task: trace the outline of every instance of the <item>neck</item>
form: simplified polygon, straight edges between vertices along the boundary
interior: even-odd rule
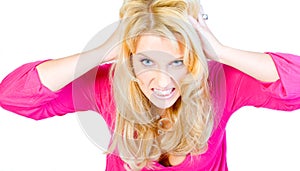
[[[164,117],[166,115],[167,109],[162,109],[157,107],[153,105],[153,107],[151,107],[151,112],[152,114],[157,115],[161,117]]]

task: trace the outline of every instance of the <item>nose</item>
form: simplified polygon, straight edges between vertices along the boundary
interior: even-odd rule
[[[156,75],[156,78],[155,79],[159,89],[160,88],[162,89],[168,87],[168,85],[169,85],[171,81],[171,77],[167,74],[162,72],[158,72]]]

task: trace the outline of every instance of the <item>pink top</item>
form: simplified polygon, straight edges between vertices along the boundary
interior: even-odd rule
[[[275,53],[269,53],[275,62],[280,79],[275,82],[265,83],[257,80],[231,67],[214,62],[209,62],[211,87],[216,111],[216,115],[215,128],[212,135],[209,140],[208,150],[205,153],[198,156],[192,156],[188,155],[182,163],[176,166],[170,167],[164,167],[158,163],[154,163],[158,170],[175,170],[188,171],[192,170],[197,171],[209,170],[214,171],[228,171],[226,161],[226,140],[225,127],[232,113],[243,106],[250,106],[270,108],[272,109],[290,111],[300,108],[300,57],[291,54]],[[26,64],[18,68],[7,76],[0,85],[0,104],[3,108],[27,117],[38,120],[58,115],[62,115],[78,111],[92,110],[96,111],[102,115],[109,127],[113,127],[115,106],[111,91],[111,85],[108,78],[110,64],[104,64],[95,69],[96,79],[87,76],[83,76],[56,92],[52,92],[41,84],[35,66],[44,61],[40,61]],[[124,171],[123,162],[118,156],[112,155],[107,155],[107,170],[114,171]],[[72,92],[76,87],[76,91]]]

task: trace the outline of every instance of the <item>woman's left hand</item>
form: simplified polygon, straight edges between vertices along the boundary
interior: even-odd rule
[[[202,13],[199,13],[197,21],[194,17],[189,17],[190,21],[196,30],[201,41],[203,50],[207,58],[235,68],[253,77],[254,78],[264,82],[273,82],[279,79],[279,76],[275,65],[270,55],[263,53],[254,52],[241,50],[222,45],[215,37],[207,26],[204,19],[202,17]]]
[[[202,12],[201,11],[198,15],[198,19],[193,18],[195,17],[189,16],[189,20],[193,26],[196,30],[201,41],[203,50],[206,57],[212,60],[217,61],[219,62],[221,57],[222,49],[223,51],[224,47],[216,38],[212,33],[208,27],[205,21],[202,16]]]

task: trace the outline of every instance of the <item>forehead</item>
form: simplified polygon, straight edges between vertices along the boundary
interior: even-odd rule
[[[175,57],[183,56],[183,49],[182,45],[175,40],[171,40],[167,38],[161,36],[153,35],[141,35],[137,43],[136,50],[135,54],[136,53],[151,52],[151,51],[156,52],[160,52],[169,54]]]

